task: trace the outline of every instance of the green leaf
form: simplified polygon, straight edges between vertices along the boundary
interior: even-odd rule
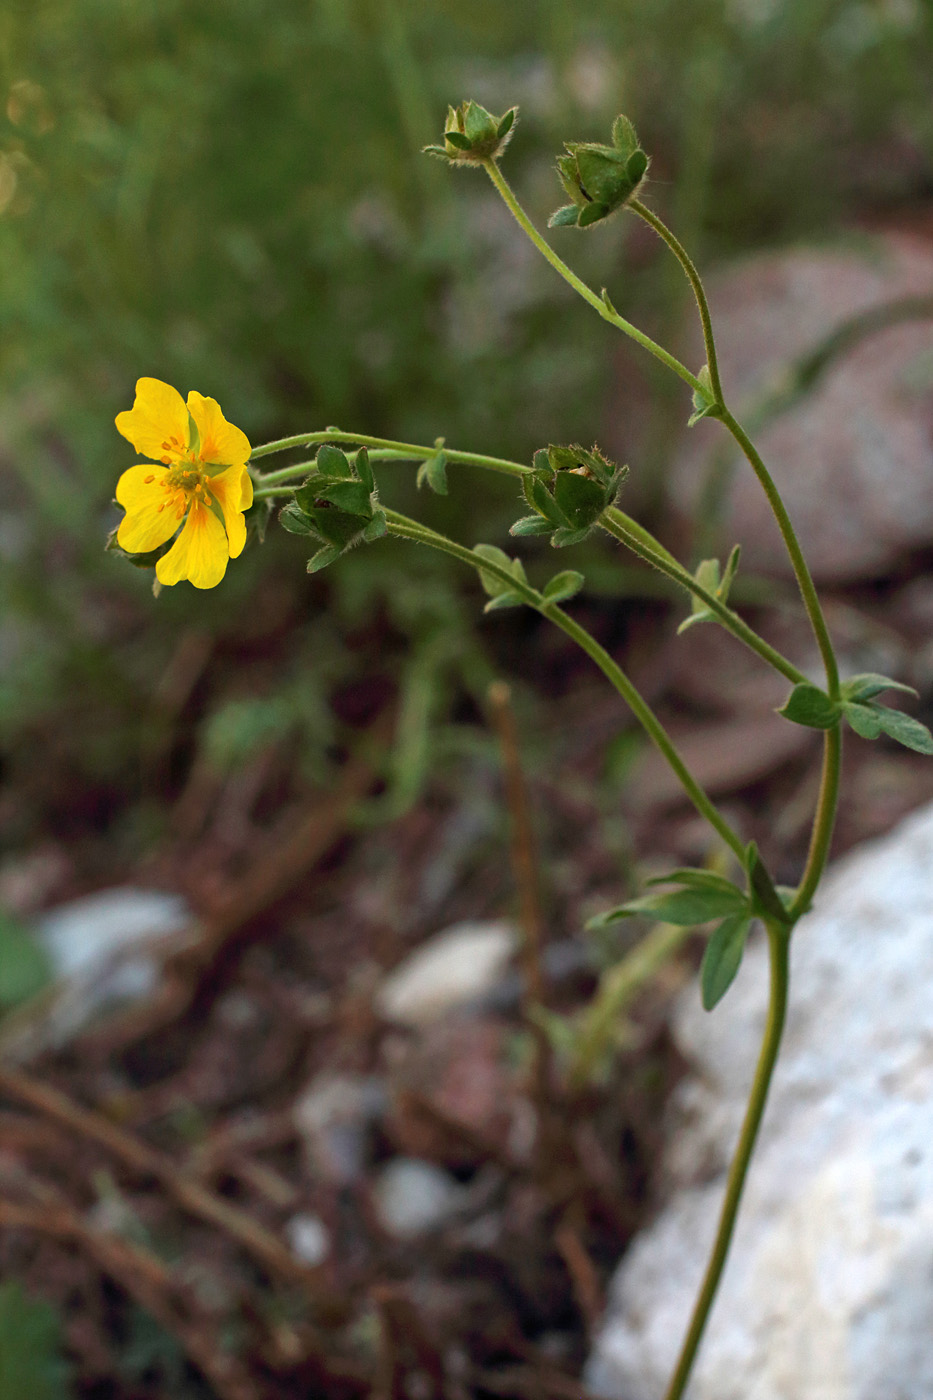
[[[729,891],[744,899],[742,891],[724,876],[706,869],[689,867],[676,869],[662,876],[653,877],[645,882],[649,885],[675,884],[694,889]]]
[[[519,559],[512,559],[496,546],[485,544],[474,545],[473,553],[504,570],[518,581],[526,582],[524,567]],[[512,591],[505,581],[481,568],[479,572],[482,586],[487,594],[493,598]]]
[[[295,535],[317,537],[318,533],[314,521],[293,502],[289,502],[279,513],[279,522],[286,531]]]
[[[464,134],[457,131],[446,131],[444,139],[458,150],[468,151],[472,149],[472,141]]]
[[[691,427],[702,418],[709,416],[719,416],[721,408],[717,402],[713,391],[711,377],[708,365],[704,365],[698,373],[697,378],[701,387],[693,392],[693,400],[694,412],[688,420],[687,426]]]
[[[369,493],[364,482],[353,480],[334,481],[322,486],[319,493],[319,498],[330,502],[340,510],[352,515],[364,517],[368,519],[372,517],[372,507]]]
[[[437,494],[446,496],[448,492],[448,486],[446,473],[447,463],[446,454],[441,450],[424,460],[417,470],[416,483],[419,488],[425,481],[430,489]]]
[[[549,521],[538,514],[523,517],[516,521],[510,528],[509,534],[515,537],[538,536],[550,533],[554,527]]]
[[[751,922],[747,915],[741,914],[725,918],[711,936],[707,945],[701,967],[701,982],[702,1004],[707,1011],[712,1010],[722,998],[736,977],[742,960]]]
[[[577,226],[580,211],[577,205],[571,204],[562,207],[555,211],[548,219],[548,227]]]
[[[324,444],[319,449],[316,459],[317,470],[324,476],[334,478],[352,480],[354,475],[348,459],[342,450],[330,444]]]
[[[612,302],[607,290],[604,286],[601,291],[601,300],[608,311],[613,315],[618,316],[618,313]]]
[[[915,688],[876,673],[863,673],[850,678],[840,687],[843,700],[861,702],[872,699],[877,694],[890,690],[911,694],[919,698],[919,693]]]
[[[554,470],[550,461],[549,453],[548,449],[539,449],[534,452],[532,464],[535,472],[549,478],[553,476]]]
[[[589,534],[592,527],[587,526],[577,529],[562,527],[555,530],[551,539],[551,545],[556,548],[563,548],[572,546],[585,540]]]
[[[51,965],[44,951],[29,929],[0,909],[0,1010],[6,1010],[30,998],[51,982],[53,974]]]
[[[319,499],[318,491],[322,483],[322,478],[317,474],[306,480],[295,492],[295,503],[307,516],[312,517],[316,504]]]
[[[795,685],[785,705],[777,712],[790,721],[808,727],[824,730],[832,728],[839,720],[841,712],[840,705],[830,699],[828,695],[817,686],[805,682]]]
[[[726,888],[716,887],[683,888],[675,891],[646,895],[627,902],[601,918],[605,922],[631,917],[644,917],[680,926],[700,925],[718,917],[740,913],[748,917],[748,902],[746,896],[735,886],[728,884]]]
[[[559,573],[551,578],[543,589],[543,597],[545,601],[557,603],[570,599],[579,592],[585,581],[583,574],[572,570],[567,570]]]
[[[316,553],[307,563],[307,573],[312,574],[320,571],[338,559],[343,551],[335,546],[327,546]]]
[[[889,737],[906,747],[921,754],[933,754],[933,735],[926,726],[914,718],[900,711],[879,706],[878,710],[882,731]]]
[[[544,483],[536,479],[532,479],[529,485],[528,495],[530,499],[529,503],[543,515],[551,524],[553,528],[568,524],[567,518]]]
[[[367,492],[372,493],[375,489],[375,482],[367,448],[363,446],[358,449],[355,460],[356,472],[366,488]]]
[[[633,188],[637,186],[644,176],[648,166],[648,157],[643,150],[637,149],[630,155],[626,164],[626,175]]]
[[[61,1356],[61,1322],[58,1312],[49,1303],[28,1297],[16,1281],[8,1281],[0,1286],[0,1396],[10,1400],[68,1400],[68,1369]]]
[[[878,738],[882,731],[880,716],[881,707],[875,704],[854,702],[850,701],[845,703],[843,707],[844,714],[853,731],[861,737],[867,740],[874,740]]]

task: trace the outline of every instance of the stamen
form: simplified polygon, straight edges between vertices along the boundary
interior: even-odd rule
[[[176,518],[180,520],[182,519],[185,513],[186,507],[183,501],[176,513]]]
[[[159,505],[158,509],[158,513],[161,513],[166,507],[169,503],[168,501],[164,501],[163,503]]]
[[[170,464],[170,458],[167,456],[161,458],[162,465],[169,466]]]
[[[151,484],[155,479],[155,474],[150,474],[144,478],[144,484]]]

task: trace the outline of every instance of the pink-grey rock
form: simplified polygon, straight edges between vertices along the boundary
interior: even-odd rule
[[[752,435],[790,510],[815,579],[829,584],[880,576],[907,552],[933,543],[933,317],[894,325],[872,335],[829,367],[812,392]],[[933,295],[933,245],[913,235],[860,236],[848,246],[799,248],[751,257],[710,277],[707,282],[725,395],[739,418],[785,375],[788,367],[851,316],[900,297]],[[743,543],[743,565],[754,571],[789,577],[788,559],[760,487],[744,460],[737,457],[723,529],[723,547]],[[705,482],[708,454],[727,440],[720,425],[702,420],[688,433],[673,477],[674,498],[691,510]],[[692,352],[697,365],[703,361],[698,337]]]

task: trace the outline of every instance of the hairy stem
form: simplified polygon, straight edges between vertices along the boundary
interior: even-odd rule
[[[766,929],[769,943],[770,965],[769,1005],[766,1026],[744,1119],[729,1172],[715,1240],[676,1367],[663,1400],[680,1400],[684,1393],[716,1294],[731,1243],[746,1178],[764,1111],[785,1024],[789,978],[789,930],[786,926],[767,924]]]

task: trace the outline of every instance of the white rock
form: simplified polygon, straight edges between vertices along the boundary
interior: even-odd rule
[[[290,1218],[285,1227],[285,1235],[293,1254],[304,1263],[311,1267],[315,1267],[323,1262],[330,1251],[331,1244],[329,1232],[320,1217],[310,1214],[300,1214]]]
[[[35,922],[38,938],[48,954],[58,983],[50,1000],[42,1005],[41,1014],[4,1037],[4,1051],[21,1057],[67,1041],[104,1008],[113,1003],[148,996],[155,990],[162,968],[162,942],[185,931],[194,936],[194,917],[185,900],[178,894],[120,886],[79,898],[46,912]]]
[[[933,809],[928,807],[883,840],[852,853],[833,869],[812,912],[795,931],[788,1031],[719,1298],[687,1394],[690,1400],[918,1400],[933,1396],[933,937]],[[726,1165],[742,1113],[763,1025],[767,974],[762,942],[750,948],[736,984],[713,1015],[702,1012],[696,986],[686,993],[673,1028],[680,1047],[696,1069],[676,1099],[666,1166],[675,1193],[657,1221],[636,1241],[619,1270],[601,1336],[588,1366],[588,1385],[597,1393],[632,1400],[658,1400],[670,1375],[714,1233]]]
[[[387,1232],[399,1238],[408,1238],[437,1228],[457,1214],[464,1202],[466,1191],[452,1176],[437,1166],[419,1159],[398,1157],[389,1162],[378,1176],[373,1188],[373,1200],[380,1221]]]
[[[515,929],[505,922],[462,922],[432,937],[397,966],[382,984],[376,999],[378,1009],[389,1020],[415,1027],[437,1020],[451,1010],[477,1000],[494,989],[504,974],[516,945]]]

